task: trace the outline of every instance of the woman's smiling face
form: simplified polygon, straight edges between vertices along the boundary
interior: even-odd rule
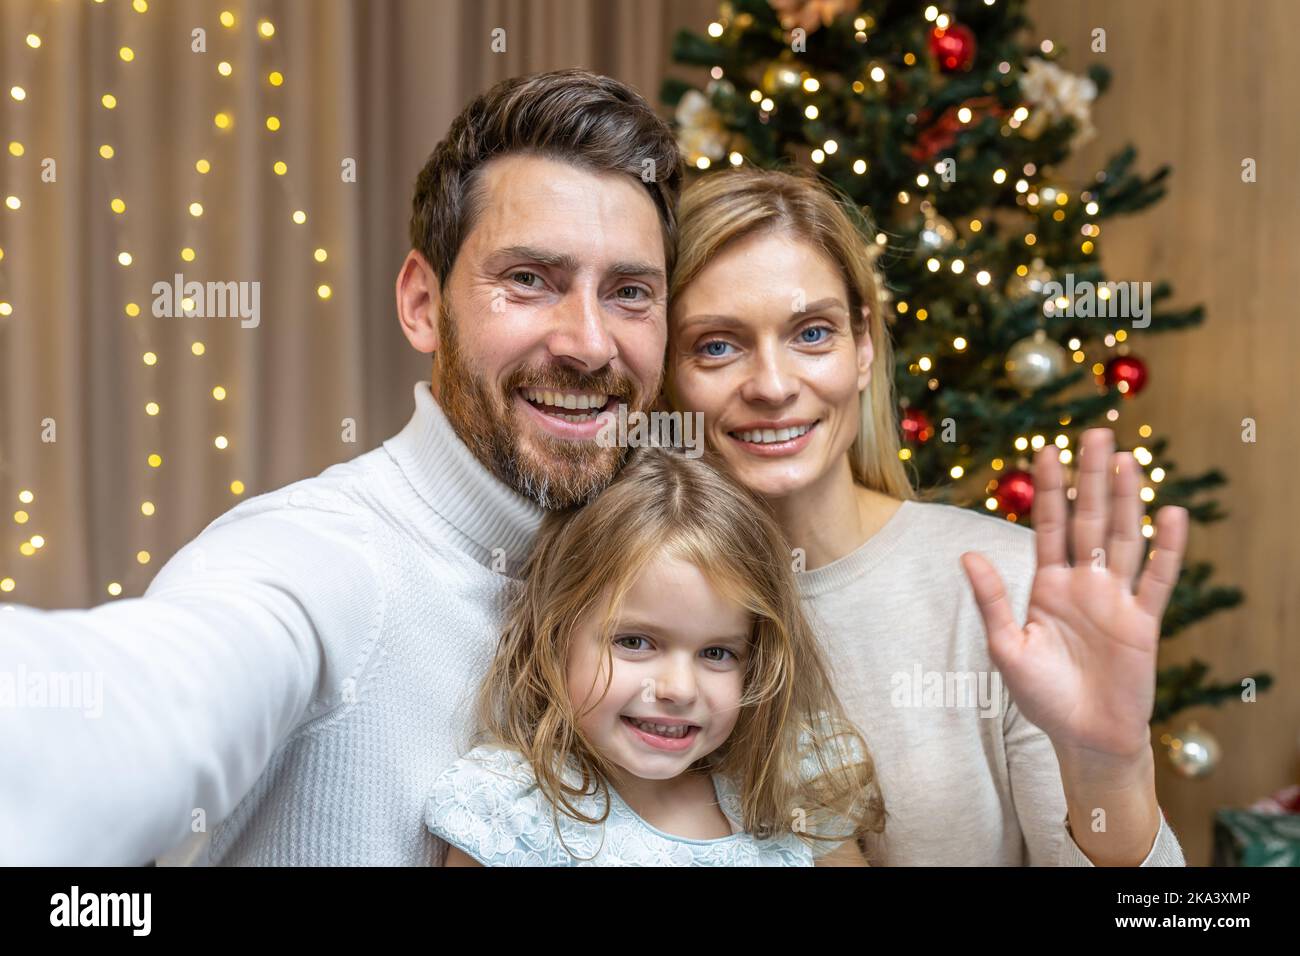
[[[769,499],[807,489],[841,463],[859,432],[860,394],[869,382],[872,348],[868,334],[853,336],[845,278],[832,259],[815,246],[782,231],[764,231],[727,245],[671,303],[666,394],[675,410],[703,412],[707,442],[720,453],[733,475],[751,490]]]

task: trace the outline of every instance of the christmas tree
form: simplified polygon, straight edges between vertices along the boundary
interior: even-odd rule
[[[904,459],[925,497],[984,510],[1027,524],[1033,491],[1028,457],[1044,444],[1055,443],[1068,474],[1077,435],[1086,427],[1110,425],[1144,468],[1143,497],[1149,508],[1179,504],[1200,524],[1226,517],[1210,494],[1225,482],[1218,470],[1182,477],[1168,454],[1169,441],[1144,424],[1128,436],[1119,422],[1124,402],[1147,384],[1147,367],[1132,347],[1136,337],[1193,327],[1204,320],[1202,308],[1172,309],[1169,283],[1106,282],[1097,246],[1103,220],[1140,211],[1164,196],[1168,166],[1146,176],[1135,170],[1135,149],[1120,150],[1088,184],[1062,182],[1056,168],[1092,133],[1090,103],[1108,87],[1109,71],[1095,64],[1084,77],[1063,70],[1051,41],[1030,45],[1023,0],[956,0],[941,7],[901,0],[734,0],[723,4],[706,37],[683,31],[673,44],[676,62],[709,69],[703,91],[677,78],[664,84],[688,163],[702,175],[732,165],[812,167],[851,203],[877,256],[894,344]],[[1239,589],[1211,583],[1212,564],[1201,562],[1185,566],[1163,622],[1163,638],[1243,599]],[[1242,683],[1215,683],[1202,661],[1160,670],[1153,721],[1163,721],[1183,708],[1241,698]],[[1271,678],[1257,673],[1255,687],[1265,689]],[[1148,513],[1143,533],[1155,531]]]

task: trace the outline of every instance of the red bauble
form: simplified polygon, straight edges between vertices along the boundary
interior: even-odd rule
[[[1141,391],[1147,380],[1147,368],[1142,360],[1134,356],[1116,356],[1105,365],[1104,379],[1107,385],[1116,387],[1125,382],[1125,388],[1121,390],[1124,397],[1131,397]]]
[[[924,411],[912,407],[904,410],[901,422],[904,440],[912,445],[927,442],[933,435],[934,431],[932,423]]]
[[[1022,515],[1030,512],[1034,495],[1034,488],[1032,478],[1028,471],[1014,470],[1004,474],[997,480],[994,495],[1001,512]]]
[[[944,72],[956,72],[970,69],[976,54],[976,43],[973,31],[961,24],[952,24],[944,30],[934,26],[929,33],[929,46],[932,54]]]

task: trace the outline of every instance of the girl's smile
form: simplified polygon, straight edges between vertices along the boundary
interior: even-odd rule
[[[638,719],[627,715],[622,715],[621,719],[633,734],[650,746],[665,751],[678,751],[688,748],[702,727],[683,721],[676,721],[670,718],[658,718],[651,720]]]

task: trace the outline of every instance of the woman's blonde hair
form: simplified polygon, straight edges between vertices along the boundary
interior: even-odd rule
[[[869,750],[836,698],[818,642],[802,612],[787,542],[765,504],[727,475],[712,452],[693,460],[676,448],[648,447],[636,450],[614,481],[584,508],[547,513],[509,609],[503,635],[477,700],[478,742],[515,749],[530,761],[540,788],[555,809],[585,823],[602,823],[609,814],[609,785],[620,774],[584,737],[567,688],[567,663],[578,623],[591,614],[598,614],[607,675],[612,679],[612,642],[622,601],[647,565],[662,556],[687,562],[700,570],[718,592],[751,611],[753,621],[737,722],[726,742],[688,769],[727,775],[740,793],[744,831],[762,838],[794,830],[809,840],[852,839],[883,830],[884,808]],[[604,793],[604,811],[598,818],[583,815],[572,798]],[[581,788],[569,787],[560,771],[569,761],[581,775]],[[829,815],[835,816],[833,832],[817,824]]]
[[[730,244],[763,232],[787,233],[825,252],[841,271],[848,292],[851,328],[855,336],[868,334],[874,348],[870,382],[861,397],[859,430],[848,456],[856,483],[901,500],[916,497],[908,473],[899,458],[899,433],[893,388],[893,352],[886,325],[878,275],[868,251],[869,223],[847,198],[835,194],[830,185],[811,174],[744,167],[705,175],[685,189],[678,208],[678,250],[669,290],[670,303]],[[861,229],[851,220],[848,209],[862,219]]]

